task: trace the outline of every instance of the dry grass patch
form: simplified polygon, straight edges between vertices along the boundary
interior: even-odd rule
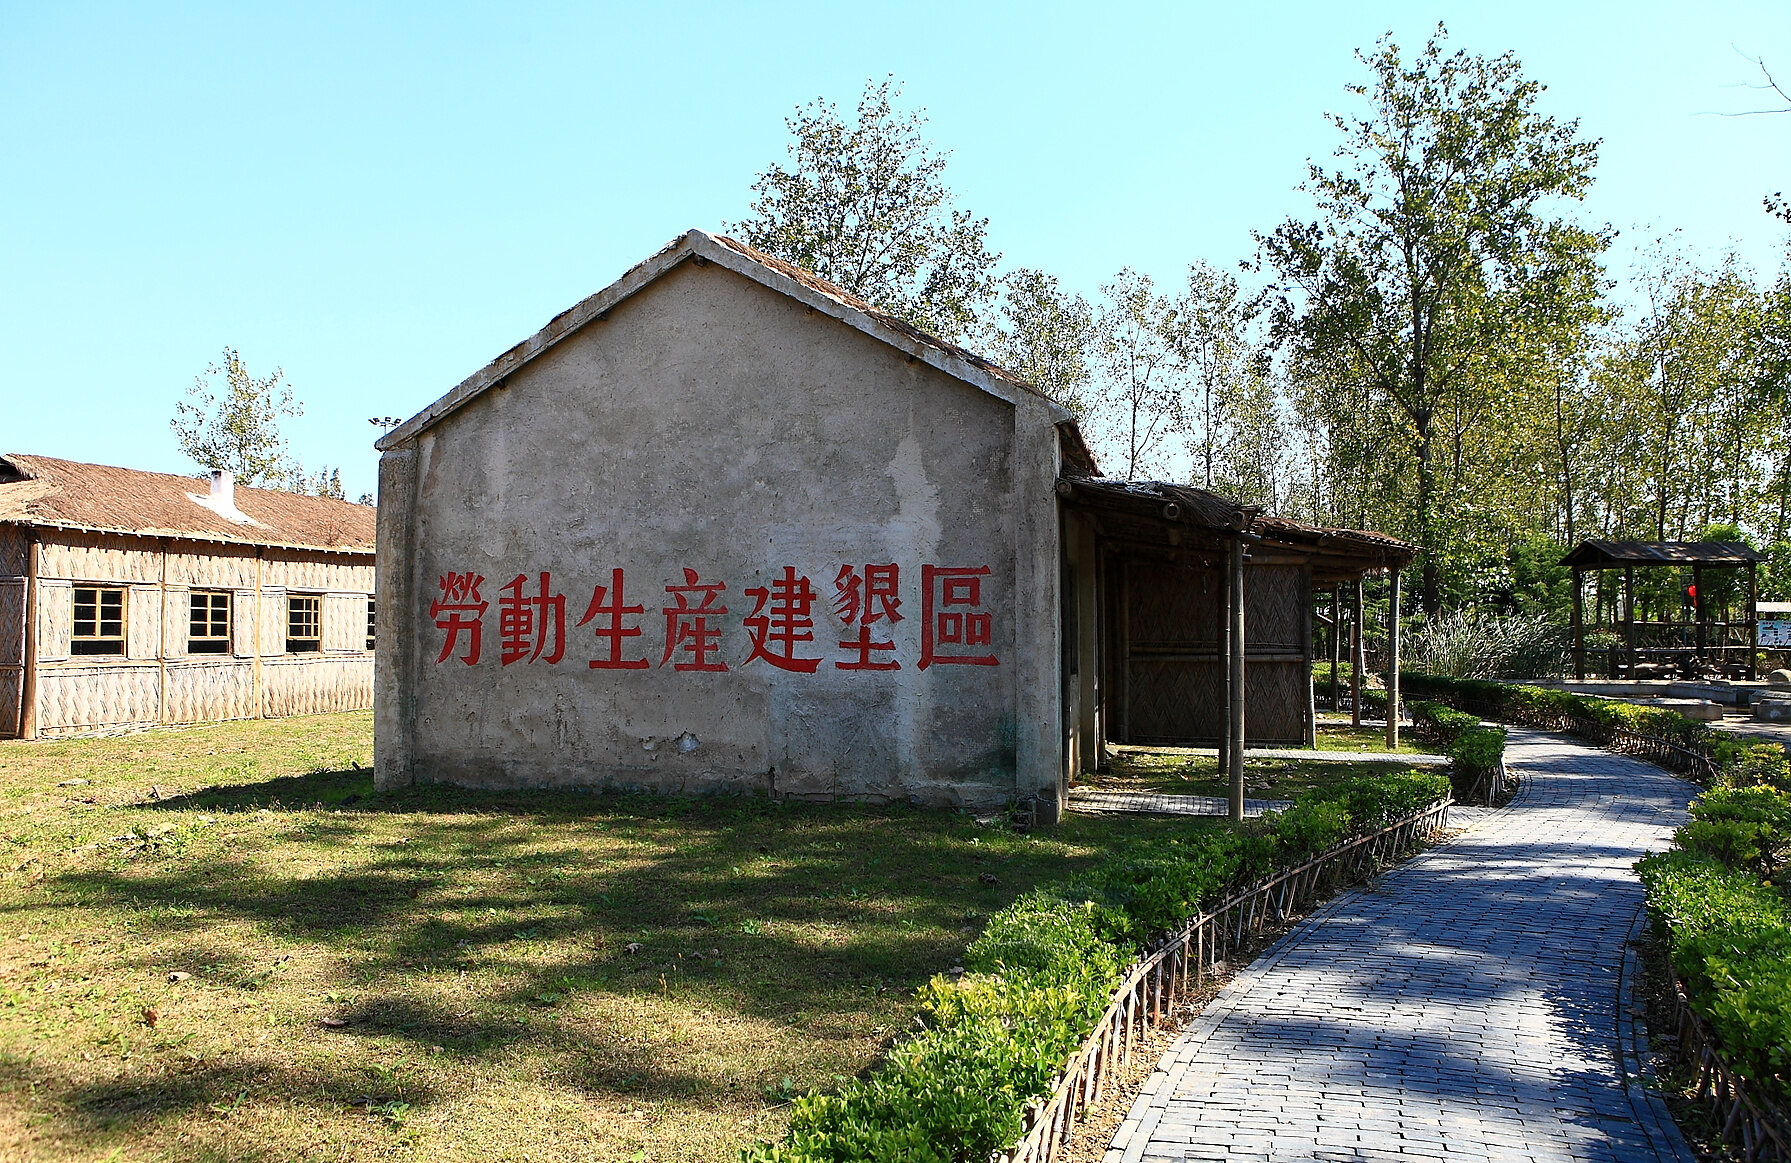
[[[913,987],[956,960],[984,918],[1036,883],[1208,822],[1084,816],[1035,835],[979,826],[957,813],[574,793],[479,793],[429,787],[376,797],[370,783],[370,716],[354,714],[45,743],[0,742],[0,1158],[56,1160],[537,1159],[725,1159],[749,1139],[778,1133],[788,1097],[864,1070],[911,1020]]]

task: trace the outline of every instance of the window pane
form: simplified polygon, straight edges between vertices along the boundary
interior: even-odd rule
[[[71,653],[93,655],[116,655],[124,653],[124,591],[120,588],[85,586],[73,590],[73,616]]]

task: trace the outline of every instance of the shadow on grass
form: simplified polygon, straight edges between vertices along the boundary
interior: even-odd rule
[[[68,869],[5,912],[107,909],[155,913],[163,947],[136,963],[159,972],[178,956],[202,983],[253,990],[270,969],[217,939],[221,922],[250,921],[262,932],[347,958],[354,997],[331,1013],[347,1023],[329,1038],[390,1038],[469,1059],[487,1060],[521,1047],[557,1060],[563,1076],[595,1092],[682,1098],[736,1089],[739,1078],[679,1071],[652,1039],[615,1038],[613,1024],[698,1009],[786,1028],[815,1044],[864,1038],[916,985],[955,962],[980,920],[1031,886],[1106,858],[1108,845],[1168,840],[1205,822],[1076,818],[1038,838],[978,827],[964,815],[898,805],[875,808],[776,802],[754,797],[681,798],[581,791],[484,792],[433,784],[375,795],[367,772],[324,772],[199,791],[140,806],[158,813],[293,811],[271,834],[235,841],[195,841],[189,852]],[[293,876],[244,858],[246,847],[310,861],[317,871]],[[454,1006],[438,1000],[441,981],[467,982],[475,994]],[[144,1081],[145,1101],[176,1103],[182,1099]],[[132,1101],[126,1089],[97,1101],[101,1110]],[[749,1054],[753,1069],[773,1068]]]
[[[69,1128],[88,1135],[128,1132],[165,1117],[211,1110],[221,1116],[252,1112],[255,1103],[272,1099],[297,1105],[325,1106],[348,1111],[399,1100],[413,1107],[425,1107],[439,1100],[435,1091],[426,1086],[406,1085],[401,1095],[380,1091],[363,1072],[333,1072],[321,1077],[316,1069],[286,1070],[262,1061],[229,1064],[196,1065],[178,1072],[157,1071],[152,1078],[129,1073],[106,1079],[82,1078],[60,1073],[42,1063],[9,1058],[0,1060],[0,1091],[36,1089],[57,1095],[61,1121]]]

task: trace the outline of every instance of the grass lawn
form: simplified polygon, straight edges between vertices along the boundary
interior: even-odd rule
[[[567,793],[481,793],[434,787],[375,797],[370,782],[370,714],[359,713],[55,742],[0,742],[0,1158],[43,1160],[653,1160],[728,1159],[743,1142],[779,1132],[789,1096],[865,1069],[912,1017],[912,988],[954,963],[984,918],[1032,885],[1095,862],[1120,845],[1162,843],[1217,822],[1086,815],[1032,835],[981,827],[957,813]]]
[[[1138,791],[1223,797],[1229,794],[1229,785],[1219,774],[1217,756],[1186,748],[1135,746],[1112,747],[1112,771],[1093,778],[1089,786],[1118,791]],[[1316,787],[1361,775],[1407,770],[1411,765],[1398,762],[1342,762],[1330,760],[1252,758],[1245,761],[1246,791],[1251,798],[1288,799]],[[1318,750],[1353,752],[1385,752],[1385,737],[1380,729],[1319,724]],[[1402,735],[1399,754],[1428,754],[1431,749]]]
[[[1384,727],[1352,727],[1347,724],[1327,724],[1321,721],[1317,733],[1317,750],[1388,753]],[[1402,730],[1399,745],[1392,753],[1403,754],[1437,754],[1439,749],[1416,738],[1408,728]]]

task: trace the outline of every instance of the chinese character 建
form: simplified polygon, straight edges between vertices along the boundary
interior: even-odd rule
[[[746,662],[762,659],[778,668],[798,673],[815,673],[821,659],[796,657],[797,644],[814,641],[812,609],[817,595],[808,577],[797,575],[792,566],[784,566],[782,576],[773,579],[769,587],[749,587],[742,592],[755,599],[754,611],[742,621],[751,636],[751,652]]]

